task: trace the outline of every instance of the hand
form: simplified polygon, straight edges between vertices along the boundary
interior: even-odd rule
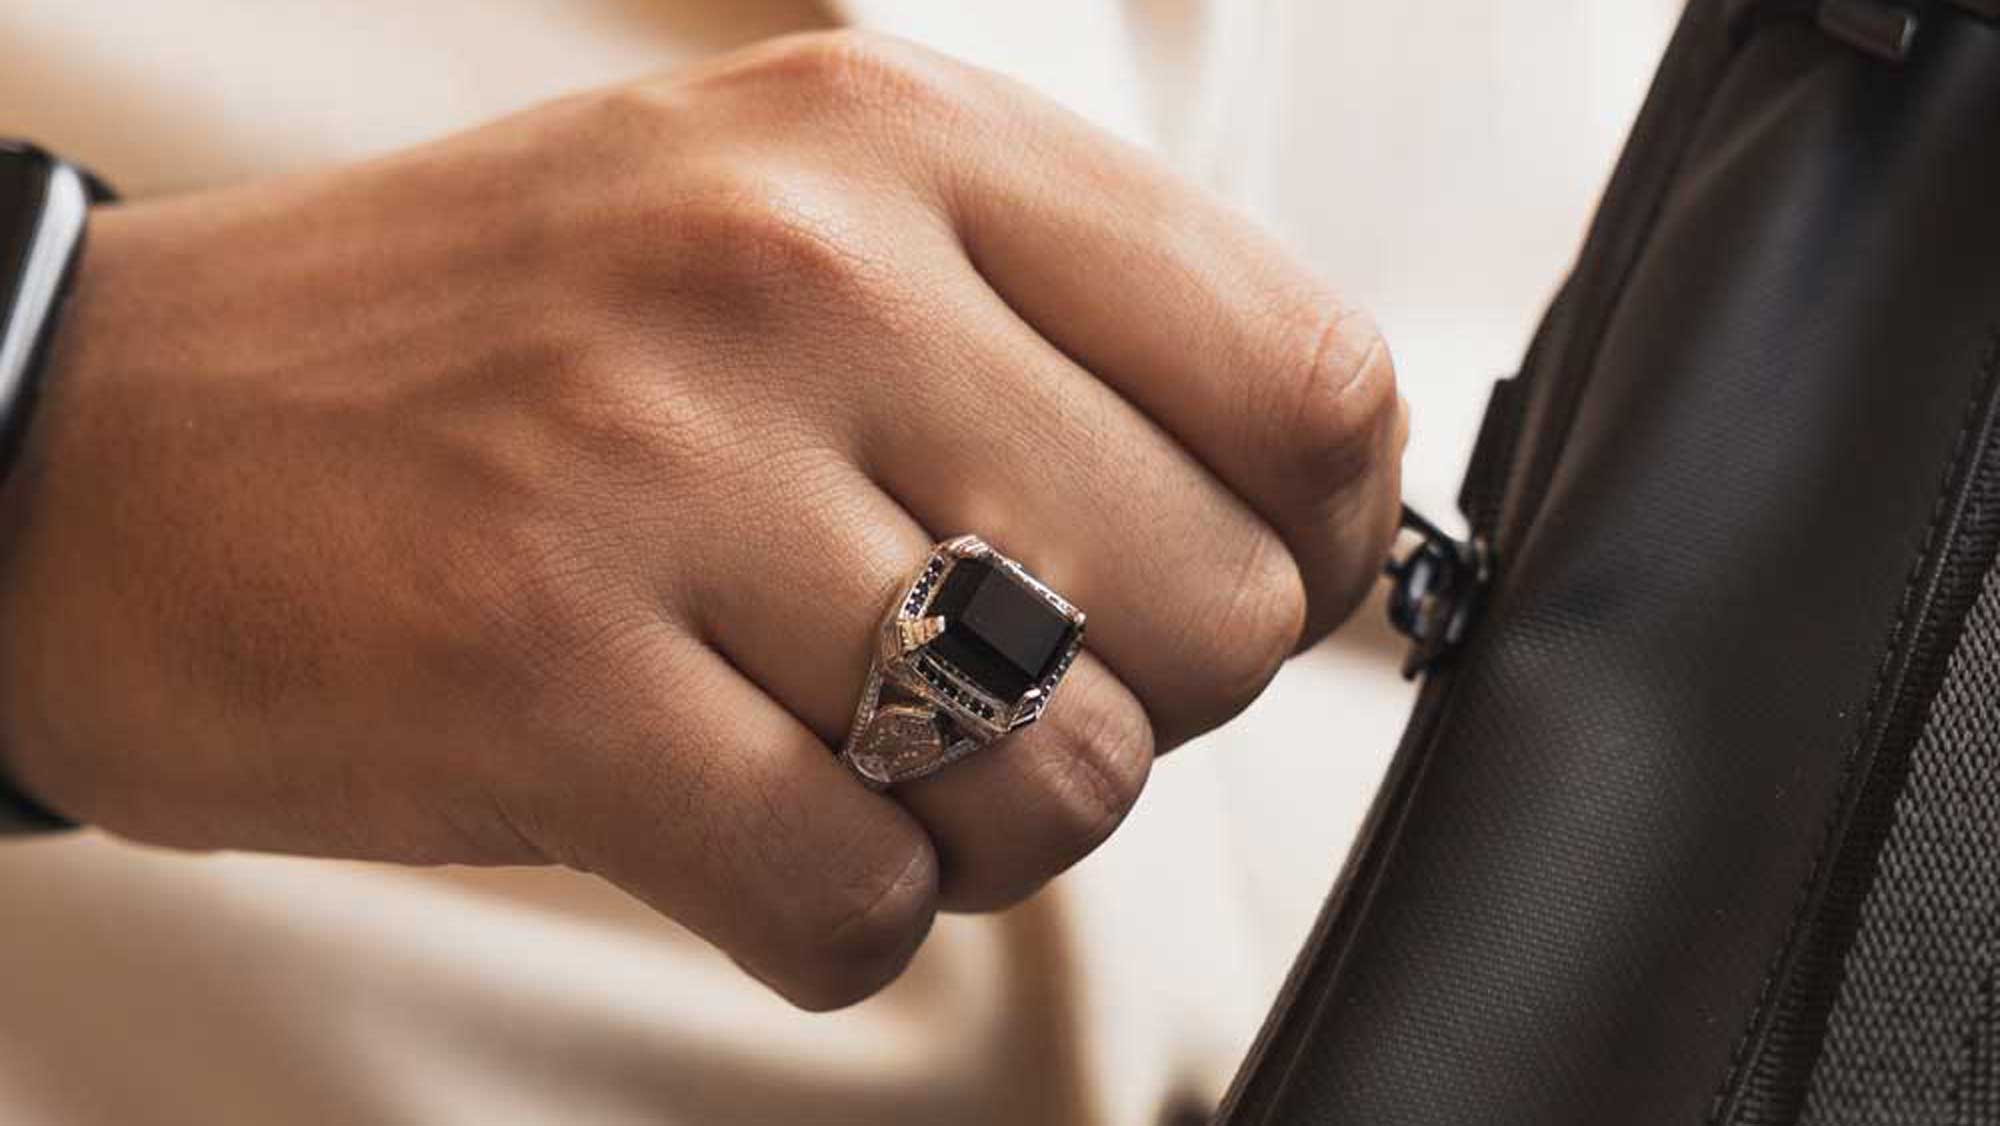
[[[0,496],[0,747],[24,788],[70,816],[144,841],[433,863],[560,863],[602,874],[703,935],[801,1006],[836,1007],[872,992],[901,971],[938,908],[989,909],[1018,900],[1096,845],[1133,804],[1155,753],[1225,721],[1255,696],[1287,655],[1341,621],[1372,581],[1394,527],[1403,419],[1388,356],[1373,329],[1266,239],[1148,162],[1010,83],[896,42],[837,33],[778,41],[665,80],[574,98],[433,146],[347,170],[102,211],[24,461]],[[1089,648],[1040,724],[930,779],[877,795],[835,762],[881,611],[935,540],[969,530],[1017,557],[1090,613]]]

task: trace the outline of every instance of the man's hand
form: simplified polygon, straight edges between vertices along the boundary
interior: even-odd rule
[[[0,748],[25,789],[72,816],[145,841],[438,863],[560,863],[602,874],[708,938],[799,1005],[830,1008],[870,994],[901,971],[938,908],[992,909],[1020,899],[1102,841],[1135,801],[1155,753],[1223,722],[1252,700],[1287,655],[1340,622],[1371,583],[1394,528],[1404,416],[1377,333],[1268,240],[1123,147],[1010,83],[896,42],[841,33],[778,41],[668,80],[575,98],[434,146],[354,169],[102,212],[25,461],[0,496]],[[877,795],[836,763],[880,613],[935,540],[970,530],[1022,561],[1090,613],[1089,647],[1041,723],[933,778]]]

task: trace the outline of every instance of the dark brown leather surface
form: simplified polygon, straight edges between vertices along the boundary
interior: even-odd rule
[[[1363,844],[1234,1099],[1231,1123],[1683,1123],[1760,1120],[1768,1104],[1737,1101],[1769,1046],[1769,1021],[1820,909],[1830,854],[1894,703],[1954,489],[1978,443],[1965,436],[1984,415],[2000,301],[2000,29],[1938,4],[1902,67],[1867,58],[1798,20],[1770,23],[1732,44],[1718,2],[1695,5],[1527,384],[1525,426],[1500,523],[1501,572],[1482,622],[1427,693]]]

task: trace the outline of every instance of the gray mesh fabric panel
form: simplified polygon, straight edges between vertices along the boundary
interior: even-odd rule
[[[1916,747],[1840,986],[1802,1121],[1817,1126],[1967,1126],[2000,1122],[2000,1030],[1995,1027],[1995,932],[2000,926],[2000,569],[1987,574]]]

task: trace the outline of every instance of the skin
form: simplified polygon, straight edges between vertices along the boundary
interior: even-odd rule
[[[1337,625],[1370,585],[1393,534],[1405,421],[1388,354],[1372,324],[1242,220],[1021,87],[899,42],[841,32],[778,40],[663,80],[576,97],[434,145],[353,168],[102,211],[23,461],[1,492],[0,757],[26,790],[77,819],[144,842],[431,863],[558,864],[601,874],[707,938],[793,1002],[816,1010],[858,1001],[900,973],[940,909],[992,910],[1023,898],[1105,839],[1136,800],[1156,754],[1226,721],[1255,697],[1287,656]],[[1040,724],[928,780],[873,794],[835,762],[880,612],[936,539],[975,530],[1090,612],[1090,645]]]

